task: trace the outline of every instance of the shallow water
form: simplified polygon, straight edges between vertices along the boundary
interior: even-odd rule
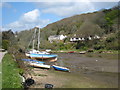
[[[65,85],[65,87],[70,87],[68,86],[73,85],[74,88],[77,84],[78,87],[80,85],[77,83],[81,82],[80,77],[83,77],[95,82],[96,83],[101,83],[102,86],[102,84],[106,85],[102,87],[108,86],[106,87],[118,87],[118,59],[117,54],[96,54],[92,53],[88,54],[75,54],[71,53],[73,54],[63,53],[58,53],[58,55],[59,57],[57,62],[55,63],[58,65],[68,67],[71,71],[71,73],[67,74],[69,73],[56,72],[58,73],[54,72],[57,74],[62,75],[64,79],[65,78],[71,79],[68,81],[75,81],[75,83],[72,83],[68,85]],[[53,62],[52,64],[54,64]],[[69,77],[71,78],[68,78]]]

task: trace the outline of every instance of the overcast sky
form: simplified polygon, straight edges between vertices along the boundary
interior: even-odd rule
[[[14,31],[19,31],[32,28],[36,26],[38,26],[42,28],[49,24],[62,19],[68,17],[79,14],[91,12],[97,11],[103,9],[108,9],[118,4],[118,2],[91,2],[90,0],[86,0],[83,2],[74,2],[69,0],[68,2],[2,2],[4,3],[0,4],[0,8],[2,9],[2,24],[0,22],[0,27],[2,26],[2,29],[5,30],[12,29]]]

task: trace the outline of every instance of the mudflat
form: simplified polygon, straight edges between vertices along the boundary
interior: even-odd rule
[[[118,86],[118,63],[117,54],[83,54],[85,55],[77,54],[59,53],[58,54],[59,57],[57,62],[55,63],[47,63],[50,64],[56,64],[62,66],[68,67],[71,71],[70,73],[68,72],[56,71],[53,69],[48,70],[44,69],[36,68],[32,69],[32,76],[36,82],[37,83],[30,87],[33,88],[44,88],[45,84],[53,84],[54,86],[54,88],[117,88]]]

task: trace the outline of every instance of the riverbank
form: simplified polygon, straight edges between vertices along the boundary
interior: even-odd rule
[[[84,54],[74,53],[57,53],[59,57],[58,56],[58,61],[54,63],[50,63],[46,62],[46,64],[50,64],[51,65],[56,64],[60,66],[68,67],[69,68],[71,72],[70,73],[68,72],[57,71],[52,68],[49,70],[37,68],[30,67],[25,63],[24,62],[25,66],[29,69],[25,69],[27,74],[24,74],[25,78],[28,78],[32,77],[35,81],[35,83],[28,88],[44,88],[45,86],[45,84],[50,84],[54,85],[54,88],[117,88],[118,86],[118,63],[117,54],[105,53],[88,53]],[[12,56],[10,54],[6,54],[4,58],[3,59],[4,63],[3,61],[3,88],[21,88],[19,73],[19,68],[17,68],[17,64],[16,61],[14,61]],[[16,55],[19,60],[17,61],[20,61],[20,58],[25,58],[24,52],[20,54]],[[22,63],[20,64],[20,63],[18,64],[23,65]]]
[[[44,88],[45,86],[45,84],[50,84],[54,85],[54,88],[114,88],[114,87],[107,84],[106,83],[105,81],[104,83],[99,81],[99,82],[92,79],[83,75],[84,74],[79,75],[79,76],[76,74],[69,73],[65,72],[50,70],[44,70],[40,69],[36,68],[38,69],[35,68],[34,70],[34,74],[32,74],[33,79],[35,80],[36,84],[35,84],[29,88]]]
[[[86,53],[92,52],[93,53],[106,53],[110,54],[108,53],[114,54],[118,54],[120,52],[117,50],[95,50],[91,49],[87,50],[82,50],[73,49],[69,50],[52,50],[53,53],[68,53],[72,51],[75,53],[79,53],[84,51]]]
[[[36,83],[29,88],[44,88],[45,84],[53,84],[54,86],[54,88],[117,88],[118,86],[118,61],[115,55],[115,54],[109,55],[104,57],[102,54],[101,57],[93,56],[94,57],[85,56],[85,54],[80,55],[82,54],[66,53],[57,53],[59,57],[58,56],[58,60],[56,63],[58,65],[68,67],[71,71],[71,73],[66,72],[56,71],[52,69],[49,70],[37,68],[33,68],[31,71],[31,75],[35,81]],[[110,56],[114,55],[114,58]],[[50,64],[54,64],[55,63],[50,63]]]
[[[20,75],[19,74],[19,70],[20,70],[17,66],[17,64],[14,60],[11,54],[7,54],[3,57],[2,66],[2,88],[22,88]]]

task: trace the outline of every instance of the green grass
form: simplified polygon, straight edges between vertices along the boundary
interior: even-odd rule
[[[94,53],[99,53],[101,50],[102,52],[106,52],[107,53],[107,52],[111,52],[112,54],[118,54],[120,52],[120,50],[105,50],[106,49],[94,50]],[[80,51],[87,51],[87,50],[82,50],[82,49],[69,49],[69,50],[65,50],[64,48],[63,50],[52,50],[52,52],[55,52],[56,53],[56,52],[61,52],[62,53],[63,52],[64,53],[64,52],[74,51],[76,52],[79,53]],[[62,51],[62,52],[61,51]],[[108,54],[109,54],[109,53]]]
[[[0,90],[1,90],[2,86],[2,63],[0,63]]]
[[[21,81],[19,74],[19,68],[17,67],[17,63],[13,60],[12,55],[8,54],[6,54],[3,59],[2,62],[2,88],[22,88]]]

